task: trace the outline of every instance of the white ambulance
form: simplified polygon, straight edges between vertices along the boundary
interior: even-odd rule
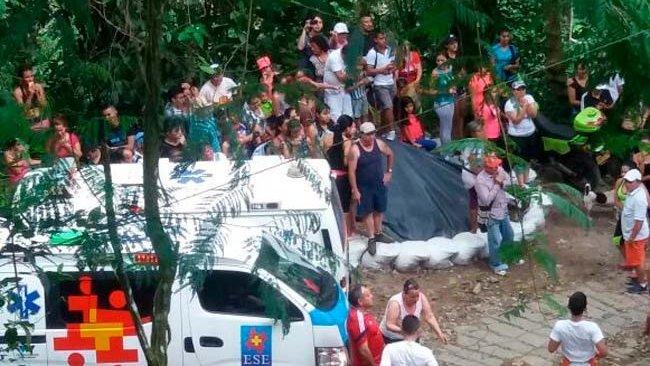
[[[179,279],[174,283],[169,318],[171,337],[168,352],[170,365],[348,365],[345,324],[347,309],[345,295],[340,284],[347,274],[341,214],[336,197],[329,201],[290,163],[283,164],[277,157],[259,157],[247,163],[250,194],[240,214],[225,219],[222,226],[226,228],[217,259],[209,269],[199,269],[205,280],[201,288],[195,291]],[[111,268],[93,271],[79,270],[74,246],[53,246],[51,254],[37,256],[29,262],[19,253],[11,253],[5,249],[0,258],[0,280],[12,283],[12,299],[0,313],[0,322],[25,321],[34,325],[31,335],[32,352],[15,352],[0,354],[0,363],[16,360],[16,364],[70,366],[105,365],[147,365],[125,304],[124,292]],[[200,212],[214,193],[230,180],[230,163],[226,161],[199,163],[180,173],[172,174],[174,165],[161,162],[161,183],[170,194],[172,203],[163,208],[163,213]],[[129,272],[134,296],[146,331],[150,333],[154,291],[157,283],[156,258],[143,237],[134,235],[127,222],[120,229],[120,234],[131,253],[127,256],[134,269]],[[134,164],[112,165],[115,187],[141,186],[141,166]],[[307,240],[291,242],[297,229],[291,222],[300,221],[299,213],[318,216],[319,226],[310,228]],[[328,190],[331,186],[327,162],[323,160],[307,160],[310,171],[320,178],[321,186]],[[324,250],[337,259],[331,270],[321,262],[311,260],[304,250]],[[192,252],[192,236],[200,235],[200,229],[188,225],[182,232],[188,243],[181,243],[181,255]],[[267,298],[273,298],[284,314],[285,323],[270,315]],[[93,208],[81,189],[76,196],[80,201],[73,212]],[[277,235],[270,237],[264,236],[272,231]],[[306,242],[314,247],[305,249]],[[260,237],[267,238],[255,244]],[[295,249],[292,244],[304,246]]]

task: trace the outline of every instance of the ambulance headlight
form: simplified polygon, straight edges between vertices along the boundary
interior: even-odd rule
[[[348,366],[349,364],[347,351],[345,347],[318,347],[315,349],[316,357],[316,366]]]

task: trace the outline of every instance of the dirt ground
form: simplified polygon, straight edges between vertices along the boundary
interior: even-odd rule
[[[453,344],[456,335],[450,330],[458,325],[463,325],[475,322],[483,315],[499,316],[517,301],[520,294],[533,295],[530,262],[515,266],[506,277],[500,277],[493,274],[485,263],[478,262],[467,266],[457,266],[444,270],[433,270],[407,274],[369,270],[364,270],[362,274],[363,282],[369,284],[375,296],[375,305],[374,310],[378,320],[382,317],[388,298],[401,291],[401,286],[406,279],[412,277],[416,278],[428,298],[435,300],[434,306],[437,317]],[[618,250],[611,243],[611,237],[615,224],[613,211],[605,207],[595,207],[591,214],[594,225],[590,230],[582,229],[558,214],[551,212],[547,217],[545,229],[549,245],[558,262],[559,282],[555,282],[548,280],[539,268],[535,268],[537,292],[542,295],[546,292],[579,289],[581,282],[595,280],[613,291],[625,291],[626,274],[617,267],[621,259]],[[641,329],[622,329],[613,339],[607,339],[611,343],[629,343],[631,339],[638,339]],[[649,355],[647,342],[635,342],[640,355]]]

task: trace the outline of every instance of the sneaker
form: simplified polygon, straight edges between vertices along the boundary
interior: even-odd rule
[[[626,283],[627,285],[632,286],[636,284],[638,284],[638,279],[635,277],[628,277],[628,279]]]
[[[377,250],[376,244],[377,242],[375,238],[369,238],[368,241],[367,246],[367,250],[370,255],[374,256],[376,253],[376,248]]]
[[[377,242],[386,243],[394,243],[395,241],[395,240],[386,234],[382,232],[375,234],[375,239]]]
[[[509,268],[508,265],[504,264],[502,264],[498,266],[492,268],[495,274],[502,276],[504,276],[506,275]]]
[[[648,286],[641,286],[641,285],[637,283],[633,285],[629,287],[628,287],[627,291],[628,293],[637,294],[643,294],[648,292]]]

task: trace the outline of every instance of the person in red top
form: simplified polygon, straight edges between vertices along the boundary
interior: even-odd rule
[[[403,83],[400,89],[400,96],[407,96],[413,99],[416,110],[420,111],[420,103],[418,95],[418,92],[423,71],[420,54],[416,51],[412,49],[410,43],[406,41],[400,48],[397,55],[399,71],[398,72],[398,83]]]
[[[68,126],[67,119],[64,115],[60,114],[53,118],[53,126],[54,132],[48,142],[48,152],[59,158],[73,157],[78,160],[82,155],[81,146],[78,137],[74,134],[68,131]]]
[[[487,88],[493,84],[493,79],[489,69],[483,65],[480,65],[477,71],[472,76],[469,81],[469,88],[471,96],[472,109],[476,119],[480,117],[481,112],[481,108],[484,102],[484,90],[493,88]]]
[[[384,346],[383,336],[380,330],[378,322],[371,312],[373,305],[373,295],[369,288],[361,284],[357,284],[352,286],[348,294],[348,298],[350,305],[347,321],[347,329],[349,336],[349,346],[353,366],[379,366]]]
[[[486,88],[483,93],[483,100],[475,117],[482,123],[484,132],[486,138],[496,143],[500,143],[499,139],[501,135],[501,131],[499,119],[500,118],[501,110],[497,103],[497,88]]]
[[[400,104],[402,107],[402,118],[399,119],[404,123],[401,129],[402,142],[423,148],[428,151],[435,149],[437,145],[435,141],[425,137],[423,128],[421,122],[416,114],[414,113],[415,109],[414,101],[409,97],[402,97]]]

